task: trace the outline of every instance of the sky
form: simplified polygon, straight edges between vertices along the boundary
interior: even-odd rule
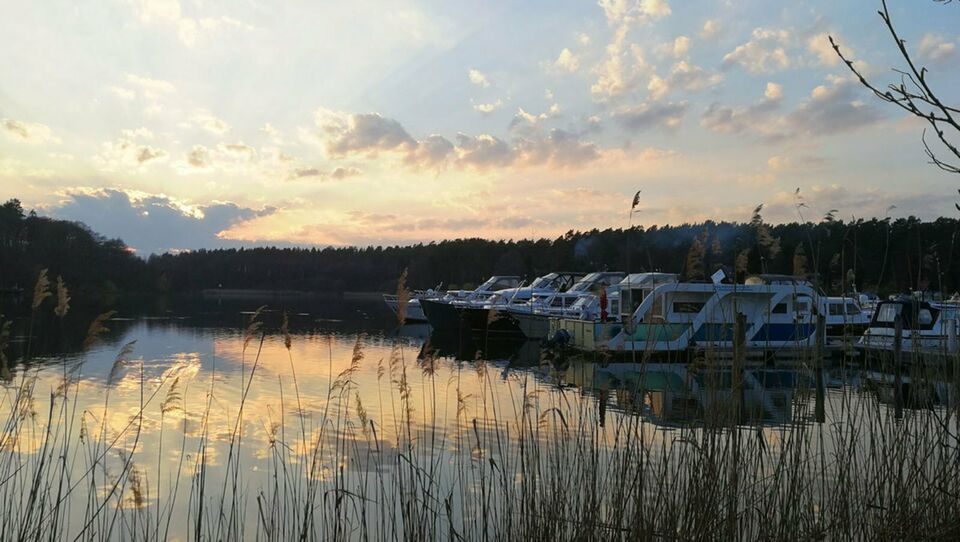
[[[106,237],[120,237],[140,254],[231,246],[394,245],[467,237],[511,239],[553,237],[570,230],[721,220],[749,220],[752,209],[763,202],[767,221],[815,220],[831,211],[841,219],[913,215],[928,219],[955,214],[957,178],[929,164],[921,141],[924,125],[864,91],[830,46],[829,35],[877,85],[896,82],[902,62],[878,14],[879,0],[771,2],[767,0],[412,1],[114,0],[20,2],[1,0],[4,52],[0,67],[0,200],[15,198],[44,215],[83,222]],[[960,103],[960,4],[890,0],[891,15],[911,52],[930,72],[929,79],[949,103]],[[642,190],[638,213],[629,217],[635,191]]]

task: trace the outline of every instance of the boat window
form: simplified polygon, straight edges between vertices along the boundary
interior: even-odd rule
[[[780,303],[776,305],[775,305],[772,311],[770,311],[774,314],[783,314],[787,313],[787,304],[785,303]]]
[[[695,314],[699,313],[704,307],[704,303],[700,302],[689,302],[679,301],[673,303],[673,313]]]
[[[919,310],[918,315],[918,323],[923,326],[927,326],[933,324],[933,317],[929,309],[924,308]]]
[[[861,309],[854,303],[847,303],[846,306],[847,311],[847,315],[861,315]]]
[[[842,316],[843,314],[844,305],[836,303],[829,303],[828,306],[828,314],[831,316]]]
[[[500,279],[493,284],[490,289],[493,290],[501,290],[510,288],[516,286],[516,281],[512,279]]]
[[[897,315],[899,316],[902,306],[898,304],[883,304],[878,310],[876,316],[876,321],[884,323],[894,323]]]
[[[664,317],[664,301],[663,296],[657,296],[655,299],[651,308],[650,315],[653,316]]]
[[[798,301],[796,305],[796,312],[800,313],[804,313],[809,312],[809,304],[805,301]]]

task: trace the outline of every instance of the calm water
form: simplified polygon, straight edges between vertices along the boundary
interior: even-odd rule
[[[265,523],[288,521],[291,516],[282,500],[302,493],[311,481],[357,487],[389,486],[403,480],[404,460],[418,463],[438,490],[460,504],[446,509],[440,522],[462,522],[473,506],[463,492],[488,491],[476,474],[463,475],[470,465],[492,465],[491,472],[508,467],[528,429],[533,442],[549,443],[558,427],[577,427],[601,450],[622,446],[622,427],[629,426],[645,448],[668,455],[683,431],[729,425],[730,415],[762,442],[764,453],[779,446],[793,434],[813,428],[811,444],[832,449],[837,443],[822,435],[850,421],[850,411],[875,413],[877,431],[885,430],[894,396],[887,373],[835,367],[824,374],[823,424],[818,422],[814,374],[801,368],[756,368],[745,371],[743,396],[733,397],[730,371],[675,365],[606,364],[542,353],[537,345],[431,337],[426,325],[398,328],[381,302],[314,302],[288,306],[290,343],[287,349],[280,311],[267,310],[258,316],[259,328],[247,329],[257,302],[195,303],[132,316],[120,312],[105,324],[110,329],[88,351],[77,348],[78,338],[37,340],[30,348],[41,353],[25,364],[11,365],[2,392],[1,417],[12,420],[11,410],[30,409],[14,430],[8,421],[3,454],[6,471],[36,472],[38,457],[65,457],[66,483],[56,474],[50,501],[67,503],[59,527],[74,534],[95,524],[96,538],[142,536],[187,539],[200,534],[211,538],[254,537]],[[370,510],[342,513],[353,530],[366,522],[379,534],[396,529],[401,501],[384,502],[383,495],[360,499]],[[952,387],[945,379],[911,391],[906,416],[943,411]],[[144,520],[90,520],[90,502],[109,502],[110,518],[140,510]],[[4,503],[25,495],[29,477],[3,487]],[[27,342],[21,335],[11,351],[26,354]],[[221,521],[198,520],[201,508]],[[349,529],[334,534],[343,538],[363,537]],[[320,508],[339,505],[323,493]],[[16,398],[31,388],[29,405]],[[57,334],[56,326],[46,325],[42,333]],[[136,471],[135,481],[121,474]]]

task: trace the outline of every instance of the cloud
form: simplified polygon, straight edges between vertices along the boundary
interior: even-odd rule
[[[67,192],[65,201],[50,210],[52,215],[65,219],[79,221],[109,238],[119,237],[143,256],[153,253],[161,253],[175,249],[190,249],[239,244],[226,242],[217,235],[236,224],[275,212],[275,208],[267,207],[258,210],[244,207],[228,202],[217,202],[206,205],[192,206],[165,195],[123,191],[119,189],[72,189]]]
[[[579,57],[572,53],[569,48],[564,48],[552,65],[555,71],[566,73],[574,73],[578,71],[580,67],[580,62]]]
[[[783,94],[783,88],[781,84],[774,83],[772,82],[768,82],[765,89],[764,96],[766,98],[769,100],[778,100],[782,98]]]
[[[221,119],[215,116],[209,111],[205,109],[198,109],[193,112],[188,121],[181,123],[181,127],[187,128],[196,127],[215,135],[222,135],[230,130],[230,125]]]
[[[818,64],[829,67],[836,66],[840,61],[839,54],[838,56],[829,41],[830,36],[826,33],[821,33],[814,36],[810,37],[807,43],[807,50],[816,56]],[[854,52],[847,46],[845,53],[852,57]]]
[[[181,43],[188,47],[194,47],[201,36],[209,36],[227,30],[254,30],[251,25],[227,16],[211,17],[195,17],[185,16],[179,0],[129,0],[128,4],[132,6],[142,24],[162,24],[170,26],[177,31],[177,36]]]
[[[636,106],[621,108],[611,116],[625,128],[633,133],[659,127],[670,129],[678,127],[689,106],[685,103],[642,103]]]
[[[689,92],[700,91],[720,83],[723,78],[721,74],[711,74],[702,68],[682,60],[674,65],[666,78],[660,78],[656,73],[652,74],[647,87],[651,100],[659,100],[675,90],[683,90]]]
[[[321,109],[315,113],[316,123],[322,132],[325,142],[325,150],[332,156],[337,157],[355,153],[362,153],[374,155],[380,152],[414,147],[416,142],[399,122],[376,113],[356,114],[347,114]]]
[[[712,40],[720,35],[723,29],[721,21],[717,19],[707,19],[704,23],[699,34],[700,38],[707,41]]]
[[[133,100],[136,96],[135,91],[123,87],[115,86],[108,86],[106,89],[121,99],[126,101]]]
[[[442,136],[433,134],[418,142],[416,146],[405,156],[404,161],[407,165],[416,168],[430,168],[439,167],[445,164],[454,151],[454,144]]]
[[[468,72],[468,77],[470,82],[475,85],[480,87],[485,88],[490,86],[490,82],[484,74],[478,70],[474,69],[470,69]]]
[[[724,56],[722,64],[724,68],[729,68],[735,65],[740,65],[752,73],[757,74],[777,72],[790,67],[791,61],[784,48],[789,42],[791,35],[785,30],[757,28],[752,31],[752,40],[738,46],[731,52]]]
[[[329,179],[340,180],[356,176],[361,175],[362,171],[354,167],[345,167],[339,166],[330,171],[326,171],[315,168],[298,168],[293,170],[290,175],[290,179],[317,178],[324,181]]]
[[[691,46],[691,39],[685,36],[679,36],[671,42],[660,44],[656,49],[657,54],[662,57],[667,56],[671,56],[677,59],[685,58],[689,53]]]
[[[860,101],[862,91],[857,80],[835,78],[830,86],[821,85],[813,89],[810,99],[804,102],[786,118],[792,130],[808,136],[828,135],[852,131],[879,121],[883,118],[879,110],[873,106]]]
[[[19,142],[38,145],[43,144],[59,144],[61,141],[48,126],[40,123],[34,123],[5,118],[0,121],[0,129],[11,140]]]
[[[919,58],[930,62],[936,65],[944,66],[949,64],[956,56],[956,44],[940,35],[932,33],[925,33],[921,39],[917,50]]]
[[[119,138],[113,141],[101,143],[101,151],[92,157],[93,162],[101,171],[116,172],[127,172],[142,171],[151,165],[165,161],[168,156],[167,151],[138,141],[136,139],[148,139],[153,135],[148,132],[125,130]]]
[[[133,85],[148,97],[154,97],[161,94],[167,94],[174,93],[176,89],[175,85],[165,80],[157,79],[141,76],[134,74],[126,74],[126,82]]]
[[[187,155],[187,163],[194,168],[205,169],[211,166],[210,150],[202,145],[195,145]]]
[[[501,108],[503,104],[502,100],[498,99],[496,101],[489,103],[482,103],[473,105],[473,109],[478,112],[485,115],[490,114],[497,110]]]
[[[652,71],[652,67],[645,60],[643,49],[637,44],[626,45],[626,36],[629,29],[628,24],[623,24],[614,32],[614,36],[606,47],[606,58],[592,70],[597,75],[597,79],[591,86],[591,93],[596,99],[605,100],[620,96],[635,88],[639,80]]]
[[[714,103],[709,106],[701,118],[701,126],[711,131],[732,134],[752,132],[767,143],[800,136],[815,137],[853,131],[881,120],[882,116],[876,108],[859,100],[860,90],[857,82],[851,79],[831,78],[832,84],[818,86],[811,93],[810,98],[802,102],[789,114],[779,115],[783,93],[782,86],[775,83],[767,83],[763,98],[758,102],[745,107],[727,106]]]
[[[497,137],[487,134],[472,136],[460,133],[457,137],[457,160],[459,164],[470,166],[480,170],[488,169],[492,167],[509,165],[513,161],[514,153],[508,144]]]
[[[579,167],[600,158],[600,151],[596,144],[582,140],[580,135],[560,129],[552,129],[546,137],[524,138],[519,138],[514,142],[517,161],[523,165],[530,166],[544,164],[562,168]]]
[[[769,139],[773,139],[782,136],[782,132],[777,127],[772,115],[780,109],[782,94],[782,86],[774,83],[767,83],[764,93],[764,97],[759,101],[748,106],[726,106],[715,102],[708,106],[701,118],[701,126],[713,132],[735,134],[751,131],[756,132]]]

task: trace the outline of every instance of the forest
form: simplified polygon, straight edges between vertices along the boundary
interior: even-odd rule
[[[9,200],[0,207],[0,292],[31,288],[40,269],[47,269],[50,278],[62,277],[76,296],[127,293],[185,294],[210,289],[262,289],[296,291],[394,291],[398,277],[406,270],[408,287],[470,287],[492,274],[511,274],[530,278],[555,270],[572,271],[613,270],[678,272],[687,280],[707,280],[713,271],[722,267],[729,276],[740,280],[751,273],[775,273],[807,276],[826,292],[874,291],[884,295],[913,289],[928,289],[949,294],[960,289],[956,242],[960,220],[945,217],[932,221],[909,218],[842,221],[829,215],[815,223],[766,224],[759,205],[748,223],[718,222],[580,231],[570,231],[554,239],[514,240],[453,239],[409,246],[209,249],[139,258],[119,239],[108,239],[81,224],[26,213],[18,200]]]

